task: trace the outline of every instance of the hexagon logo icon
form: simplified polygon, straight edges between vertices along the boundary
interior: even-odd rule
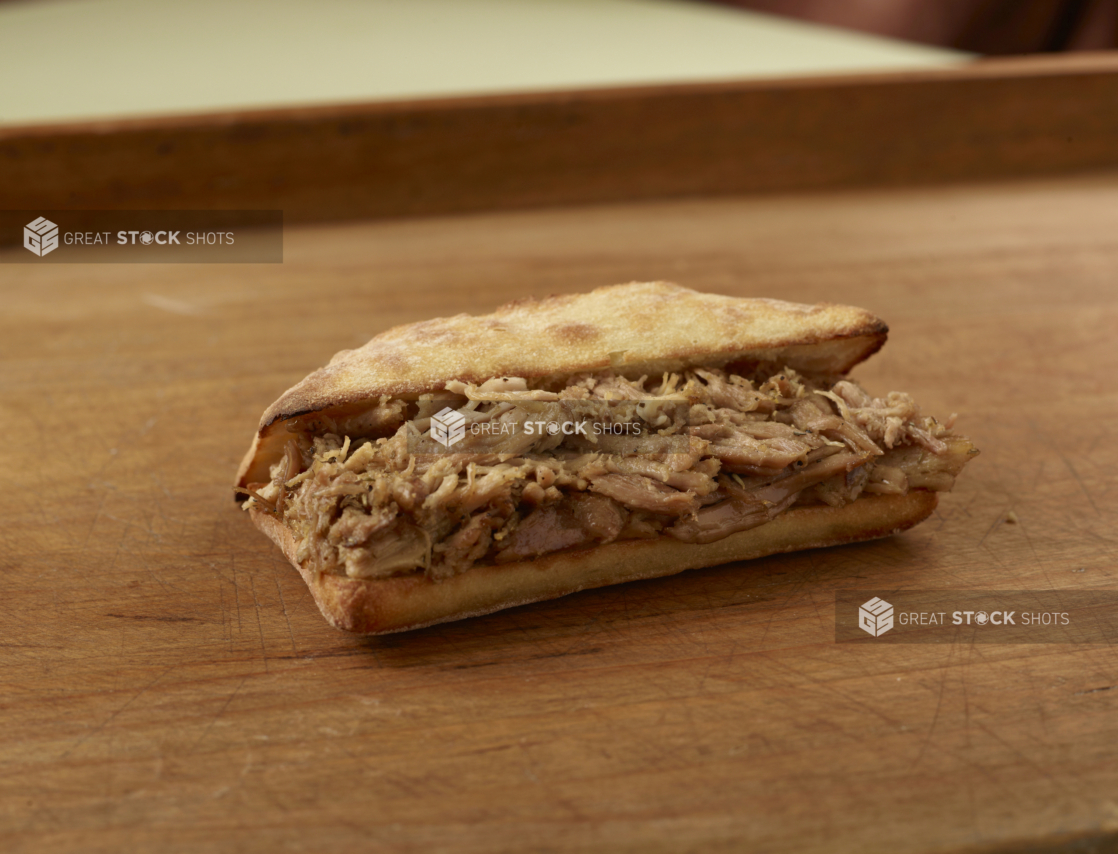
[[[859,617],[858,624],[861,629],[874,637],[878,637],[890,630],[894,624],[894,610],[892,605],[878,597],[874,597],[863,604],[859,609]]]
[[[41,216],[24,227],[24,247],[38,256],[45,256],[58,247],[59,243],[59,226]]]
[[[447,406],[432,417],[430,430],[432,438],[447,448],[461,440],[465,434],[465,416]]]

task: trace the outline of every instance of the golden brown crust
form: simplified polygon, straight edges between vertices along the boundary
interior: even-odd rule
[[[340,410],[383,395],[409,396],[442,391],[449,380],[480,382],[497,376],[543,377],[614,368],[633,375],[653,374],[686,366],[718,366],[741,359],[776,360],[802,372],[844,373],[882,347],[888,331],[882,320],[860,308],[827,304],[811,306],[766,299],[746,299],[699,293],[664,281],[611,286],[587,293],[513,302],[486,316],[458,315],[389,329],[356,350],[338,352],[326,365],[283,394],[263,415],[258,434],[238,473],[237,485],[268,481],[268,467],[282,456],[285,437],[282,427],[284,420],[311,412]]]
[[[588,549],[554,554],[518,564],[475,567],[446,581],[434,582],[419,574],[379,580],[360,580],[324,573],[299,564],[296,556],[297,544],[292,532],[274,518],[257,509],[249,510],[255,525],[279,546],[306,581],[323,615],[337,628],[364,634],[380,634],[413,629],[567,595],[580,590],[641,579],[671,575],[687,570],[793,551],[868,540],[904,531],[928,517],[937,505],[937,493],[918,490],[903,496],[864,496],[839,509],[824,506],[793,508],[767,524],[709,544],[686,544],[665,535],[655,539],[624,541]]]

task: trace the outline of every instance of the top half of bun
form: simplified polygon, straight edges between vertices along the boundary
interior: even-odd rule
[[[704,294],[663,281],[602,287],[587,293],[515,301],[487,315],[459,315],[390,328],[357,349],[338,352],[328,363],[288,390],[264,412],[256,438],[238,473],[238,485],[268,480],[268,468],[282,456],[286,437],[285,422],[308,414],[350,411],[383,396],[412,398],[442,391],[449,380],[479,383],[495,377],[546,378],[611,368],[631,377],[701,366],[719,367],[744,360],[779,363],[805,373],[842,374],[881,348],[889,331],[883,321],[864,309],[832,304],[804,305],[777,300]]]

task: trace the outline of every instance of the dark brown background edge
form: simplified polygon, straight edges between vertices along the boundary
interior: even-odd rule
[[[1118,57],[1107,53],[975,61],[943,70],[795,80],[769,80],[303,108],[0,129],[0,210],[198,209],[283,209],[287,223],[410,216],[630,200],[1004,178],[1118,168]]]

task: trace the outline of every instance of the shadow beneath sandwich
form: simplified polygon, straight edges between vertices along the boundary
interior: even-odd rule
[[[706,656],[731,648],[735,653],[768,651],[795,646],[834,643],[834,604],[836,590],[881,587],[921,587],[931,559],[925,544],[916,545],[903,535],[876,541],[804,551],[683,572],[676,575],[597,588],[480,617],[394,634],[361,638],[357,642],[371,654],[367,666],[397,668],[433,668],[439,671],[507,667],[532,662],[537,669],[600,666],[673,659],[697,651]]]

